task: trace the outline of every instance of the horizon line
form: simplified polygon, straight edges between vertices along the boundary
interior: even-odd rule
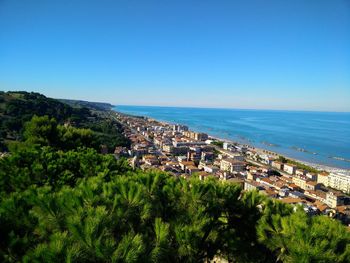
[[[300,109],[279,109],[259,108],[236,108],[232,107],[208,106],[174,106],[154,105],[142,105],[122,104],[116,104],[110,103],[115,107],[121,106],[134,107],[143,107],[172,108],[178,108],[199,109],[216,109],[237,110],[258,111],[276,111],[297,112],[310,112],[331,113],[350,113],[350,111],[338,111],[332,110],[334,111],[328,110],[314,110],[306,109],[308,110]]]

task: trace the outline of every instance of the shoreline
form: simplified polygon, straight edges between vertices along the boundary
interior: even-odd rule
[[[232,140],[233,139],[226,139],[211,135],[212,134],[208,133],[207,132],[209,139],[213,139],[217,140],[234,144],[245,145],[249,148],[258,152],[266,154],[266,153],[269,154],[277,156],[282,156],[293,161],[309,166],[313,168],[321,171],[334,172],[344,173],[350,176],[350,169],[343,168],[331,166],[323,164],[312,162],[305,161],[291,157],[287,155],[280,153],[271,150],[258,147],[252,144],[244,143]],[[118,111],[113,108],[112,111],[126,115],[130,115],[130,116],[147,118],[148,119],[153,120],[162,124],[171,125],[177,124],[181,125],[185,125],[177,122],[172,122],[155,119],[155,118],[142,115],[134,115]],[[199,131],[197,132],[201,132],[203,131]]]
[[[307,165],[313,168],[321,171],[323,170],[329,172],[338,172],[345,173],[350,175],[350,169],[346,169],[322,164],[310,162],[305,161],[291,157],[290,156],[266,149],[254,146],[255,145],[248,144],[244,144],[242,145],[246,145],[250,148],[258,152],[260,152],[265,154],[269,154],[277,156],[282,156],[293,161],[298,162],[302,164]],[[233,140],[225,139],[215,136],[210,136],[212,135],[208,134],[210,138],[221,141],[231,143],[233,143],[242,144]]]

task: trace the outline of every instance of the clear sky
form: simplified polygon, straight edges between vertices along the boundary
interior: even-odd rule
[[[255,0],[229,1],[151,0],[102,0],[96,1],[80,0],[0,0],[0,89],[37,91],[51,97],[80,99],[110,102],[116,104],[249,108],[350,111],[350,0]]]

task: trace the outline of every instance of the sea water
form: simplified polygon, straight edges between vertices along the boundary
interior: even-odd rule
[[[350,113],[334,112],[279,111],[273,110],[252,110],[230,109],[198,108],[172,107],[140,106],[116,106],[115,110],[127,114],[150,117],[162,121],[187,125],[193,130],[208,133],[209,135],[252,145],[253,146],[266,149],[297,159],[307,162],[341,168],[350,169]]]

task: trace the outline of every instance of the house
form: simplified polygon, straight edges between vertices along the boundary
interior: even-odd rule
[[[296,177],[296,176],[292,178],[293,182],[293,183],[302,189],[306,190],[304,189],[306,189],[306,184],[308,180],[307,179],[304,175],[304,177]]]
[[[318,174],[317,177],[317,183],[322,184],[325,186],[328,186],[328,179],[329,173],[327,172],[322,172]]]
[[[246,180],[244,183],[244,190],[248,191],[253,190],[265,190],[265,188],[258,183],[259,182]]]
[[[135,146],[134,144],[132,151],[131,149],[130,155],[135,156],[140,156],[144,155],[148,153],[148,146],[145,144],[136,144]]]
[[[261,193],[268,196],[272,198],[276,198],[278,197],[278,193],[272,188],[267,188],[264,190],[260,191],[260,193]]]
[[[181,155],[183,156],[177,156],[177,160],[180,162],[185,161],[187,160],[187,156]]]
[[[291,164],[287,164],[285,163],[283,167],[283,170],[288,173],[293,175],[294,174],[295,174],[297,168],[296,166]]]
[[[193,151],[188,151],[187,154],[187,160],[197,162],[201,159],[201,157],[200,153]]]
[[[315,173],[308,172],[306,175],[306,177],[313,181],[317,181],[317,174]]]
[[[321,185],[316,182],[312,181],[307,181],[305,185],[305,188],[302,189],[307,190],[309,190],[314,191],[320,189]]]
[[[213,152],[203,151],[201,154],[201,160],[208,161],[213,161],[214,157],[214,153]]]
[[[327,205],[322,202],[318,200],[314,202],[314,204],[321,213],[325,213],[325,212],[328,207]]]
[[[116,147],[114,153],[115,156],[118,160],[120,157],[124,157],[128,156],[128,149],[126,147],[122,147],[118,146],[120,147]]]
[[[303,169],[296,169],[295,175],[296,174],[298,176],[302,176],[306,175],[306,171]]]
[[[205,172],[212,173],[216,173],[219,169],[218,167],[211,165],[205,165],[203,168]]]
[[[335,189],[339,190],[343,192],[349,193],[350,191],[350,176],[342,173],[330,173],[328,177],[328,186]]]
[[[159,162],[158,158],[154,155],[145,155],[142,157],[142,161],[143,160],[145,164],[152,166],[154,165],[158,165],[159,163]]]
[[[305,196],[307,196],[311,198],[319,201],[325,203],[326,197],[326,192],[324,192],[321,190],[307,190],[304,192]]]
[[[344,205],[344,203],[347,198],[344,194],[337,192],[333,191],[329,191],[326,195],[326,202],[325,202],[328,206],[332,208],[336,208],[337,206]]]
[[[304,194],[298,191],[293,191],[289,193],[289,196],[293,198],[300,198],[304,197]]]
[[[197,172],[198,172],[202,171],[197,167],[193,165],[188,165],[187,167],[186,165],[185,172],[191,175]]]
[[[233,152],[224,152],[224,156],[225,155],[232,159],[239,161],[244,161],[244,156],[242,154]]]
[[[284,197],[288,196],[290,191],[288,188],[282,188],[280,189],[278,194],[280,195],[278,196]]]
[[[172,154],[173,152],[174,146],[171,144],[163,144],[162,149],[165,153],[167,153]]]
[[[249,180],[253,180],[254,181],[258,178],[258,174],[257,173],[247,172],[247,179]]]
[[[273,165],[271,166],[277,169],[282,170],[283,170],[284,164],[280,162],[276,161],[273,161],[271,165]]]
[[[268,178],[257,178],[257,182],[262,183],[260,184],[267,185],[268,187],[272,187],[273,186],[273,182]]]
[[[306,202],[300,198],[296,197],[287,197],[285,198],[280,199],[283,203],[292,204],[299,204],[303,202]]]
[[[236,172],[240,172],[245,170],[246,164],[245,162],[239,161],[232,159],[222,159],[220,163],[220,170],[225,171],[232,172],[230,173]]]
[[[186,168],[189,166],[195,166],[195,163],[192,161],[183,161],[179,163],[180,166],[183,171],[186,171]]]
[[[260,161],[265,164],[269,165],[273,164],[271,163],[277,158],[268,155],[266,154],[260,154],[258,160],[260,157]]]
[[[223,148],[224,150],[228,150],[228,147],[231,145],[227,142],[224,142],[223,144]]]
[[[206,141],[208,139],[208,135],[204,133],[200,133],[191,131],[183,131],[183,135],[189,138],[199,141]]]

